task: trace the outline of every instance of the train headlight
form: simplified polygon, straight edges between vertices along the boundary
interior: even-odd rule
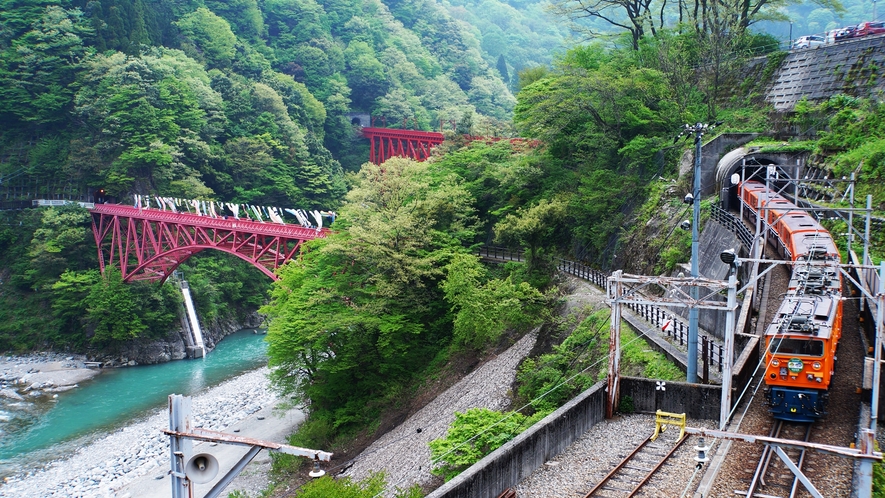
[[[778,367],[780,364],[779,360],[777,358],[773,358],[771,361],[771,365],[775,367]]]
[[[822,366],[821,362],[817,361],[816,361],[812,364],[812,368],[815,370],[820,370]]]

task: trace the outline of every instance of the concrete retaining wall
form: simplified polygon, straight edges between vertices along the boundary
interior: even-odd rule
[[[507,488],[517,484],[547,461],[563,451],[605,416],[605,383],[601,381],[537,423],[514,439],[481,460],[455,478],[431,493],[427,498],[494,498]]]
[[[717,280],[728,280],[729,267],[720,260],[720,253],[727,249],[733,249],[740,250],[742,246],[740,239],[720,223],[712,222],[706,224],[700,235],[699,242],[699,272],[702,277]],[[699,327],[720,340],[724,340],[726,315],[724,311],[708,309],[699,309],[698,315]],[[689,308],[683,307],[673,307],[668,309],[688,320]],[[726,295],[715,295],[704,298],[708,300],[726,301]],[[689,288],[685,287],[682,292],[689,294]],[[691,272],[685,271],[686,276]]]
[[[721,387],[681,382],[666,382],[649,379],[621,376],[620,397],[622,401],[626,395],[632,397],[635,412],[653,413],[657,410],[674,413],[686,413],[689,418],[715,420],[719,420],[721,397]]]
[[[885,80],[878,76],[879,69],[885,65],[885,36],[877,35],[821,46],[814,49],[792,51],[783,62],[765,99],[772,104],[776,111],[790,111],[799,100],[804,97],[815,103],[828,99],[832,95],[840,93],[858,97],[876,96],[885,90]]]

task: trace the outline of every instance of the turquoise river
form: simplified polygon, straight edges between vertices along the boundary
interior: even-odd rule
[[[13,402],[0,398],[0,478],[37,466],[42,462],[58,458],[108,432],[119,428],[166,405],[169,394],[195,395],[206,389],[245,372],[266,365],[266,345],[263,334],[257,334],[250,330],[236,333],[225,338],[203,359],[175,361],[157,365],[141,366],[103,370],[102,374],[73,390],[59,394],[55,400],[41,399],[37,401]]]

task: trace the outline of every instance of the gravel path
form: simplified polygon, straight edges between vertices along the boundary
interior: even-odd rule
[[[68,457],[51,462],[44,468],[11,478],[0,487],[0,497],[117,497],[119,490],[137,478],[148,474],[165,475],[169,467],[168,438],[159,431],[168,427],[168,412],[164,408],[147,417],[84,447]],[[268,389],[267,368],[262,368],[234,378],[192,398],[195,425],[214,430],[222,430],[267,406],[277,403],[277,396]]]
[[[344,475],[360,480],[368,476],[370,472],[385,471],[388,477],[389,489],[396,487],[406,488],[415,484],[426,485],[436,479],[430,472],[430,450],[428,444],[431,440],[443,437],[454,418],[454,411],[463,412],[476,406],[497,410],[506,409],[509,405],[508,393],[515,376],[516,367],[535,345],[536,333],[532,331],[503,353],[490,360],[435,399],[398,427],[384,435],[358,456]]]

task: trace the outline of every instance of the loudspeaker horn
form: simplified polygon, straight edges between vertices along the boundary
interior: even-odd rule
[[[202,484],[210,482],[215,478],[219,470],[219,465],[217,459],[209,453],[202,453],[193,456],[187,463],[185,467],[185,474],[189,480],[197,484]]]

